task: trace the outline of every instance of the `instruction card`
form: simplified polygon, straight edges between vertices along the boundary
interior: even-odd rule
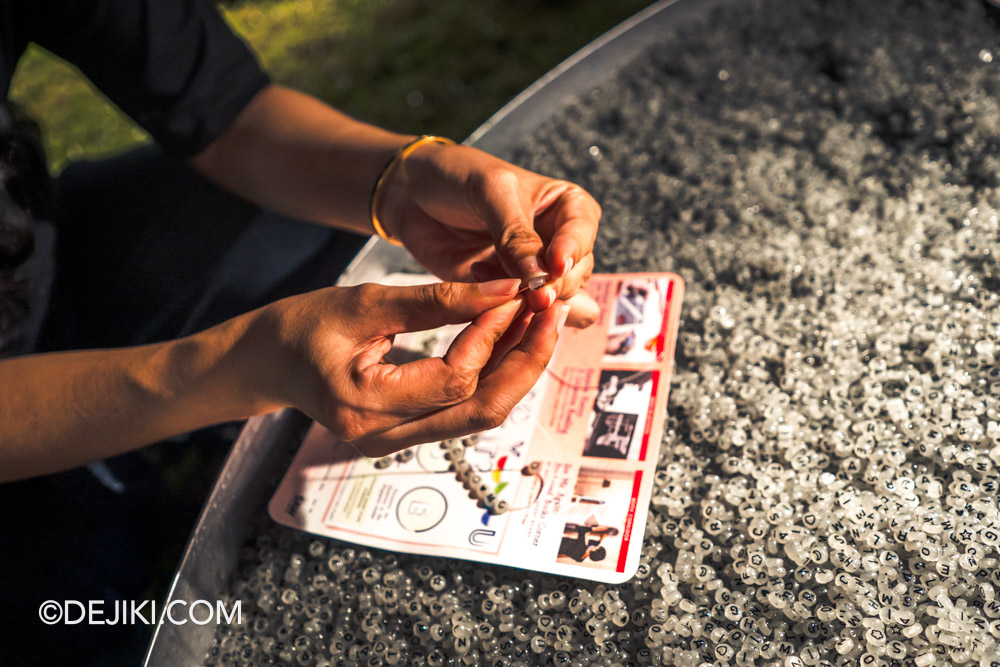
[[[586,289],[601,307],[600,320],[585,330],[565,327],[547,370],[501,426],[465,440],[464,458],[492,494],[492,512],[463,485],[442,443],[423,444],[382,459],[367,459],[314,423],[269,505],[270,516],[280,524],[376,548],[485,562],[618,584],[632,577],[638,565],[664,421],[684,282],[673,273],[593,275]],[[462,325],[396,337],[393,354],[400,359],[443,354]],[[380,282],[397,285],[430,282],[430,277],[394,273]]]

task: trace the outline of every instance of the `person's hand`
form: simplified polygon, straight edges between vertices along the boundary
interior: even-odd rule
[[[597,304],[582,290],[593,271],[594,261],[592,252],[601,212],[598,203],[580,186],[527,171],[474,148],[429,143],[419,147],[389,173],[376,207],[379,219],[389,234],[400,239],[413,256],[433,273],[446,280],[488,280],[511,276],[526,281],[550,273],[549,285],[526,296],[533,311],[543,310],[560,298],[572,306],[567,323],[581,328],[590,325],[600,313]]]
[[[522,310],[523,298],[517,296],[519,280],[507,279],[478,284],[444,283],[411,287],[388,287],[370,284],[347,288],[330,288],[284,299],[249,314],[250,322],[235,349],[235,365],[248,367],[247,386],[258,392],[257,403],[266,408],[295,406],[367,456],[382,456],[415,444],[461,436],[499,426],[522,397],[532,388],[547,365],[569,306],[559,302],[532,317],[518,344],[499,359],[494,358],[494,346]],[[470,321],[442,358],[423,359],[396,366],[384,360],[396,333],[423,330]]]

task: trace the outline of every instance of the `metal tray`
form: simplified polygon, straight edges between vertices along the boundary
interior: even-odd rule
[[[289,409],[249,420],[231,450],[191,536],[162,609],[172,601],[219,600],[225,594],[238,561],[238,553],[254,522],[263,514],[288,461],[301,442],[312,420],[296,410]],[[731,0],[661,0],[614,28],[560,64],[503,107],[464,142],[507,159],[523,139],[575,99],[611,78],[622,66],[687,22],[705,16],[710,8]],[[201,665],[215,633],[214,625],[172,625],[160,617],[143,664],[150,666]],[[388,273],[416,266],[406,251],[374,238],[363,248],[339,280],[338,285],[353,285],[376,280]]]

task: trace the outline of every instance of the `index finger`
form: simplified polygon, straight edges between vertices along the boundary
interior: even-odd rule
[[[536,214],[537,226],[552,230],[551,237],[547,245],[545,257],[546,263],[555,278],[564,276],[592,252],[602,212],[600,206],[593,197],[582,188],[570,183],[563,183],[563,188],[555,191],[554,195],[547,201],[542,202]]]
[[[457,403],[470,397],[475,391],[480,373],[491,358],[494,346],[504,333],[521,308],[521,299],[505,303],[478,316],[459,333],[443,357],[431,357],[398,365],[378,363],[359,370],[372,405],[384,411],[387,416],[381,427],[386,428],[399,422],[401,418],[410,418]]]
[[[510,351],[489,375],[481,379],[476,391],[471,398],[455,405],[417,418],[378,434],[352,443],[368,456],[382,456],[412,445],[458,437],[500,426],[518,402],[530,391],[546,368],[558,337],[558,331],[568,313],[568,305],[560,303],[534,316],[520,344]]]
[[[484,178],[481,188],[482,196],[480,212],[494,241],[497,257],[507,275],[519,278],[530,286],[534,280],[547,278],[547,269],[540,262],[544,248],[542,240],[535,229],[531,202],[522,200],[522,184],[517,172],[509,169],[495,171]]]

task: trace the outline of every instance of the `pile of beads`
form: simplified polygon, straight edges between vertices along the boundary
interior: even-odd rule
[[[666,428],[638,573],[628,583],[612,586],[472,563],[376,552],[288,531],[264,520],[246,548],[230,596],[244,601],[244,625],[220,628],[207,664],[594,665],[1000,665],[1000,297],[1000,63],[994,57],[1000,38],[979,3],[938,0],[765,1],[730,4],[703,24],[687,26],[556,116],[511,157],[530,168],[579,182],[601,201],[605,219],[594,250],[598,272],[675,270],[686,279],[686,293]]]

